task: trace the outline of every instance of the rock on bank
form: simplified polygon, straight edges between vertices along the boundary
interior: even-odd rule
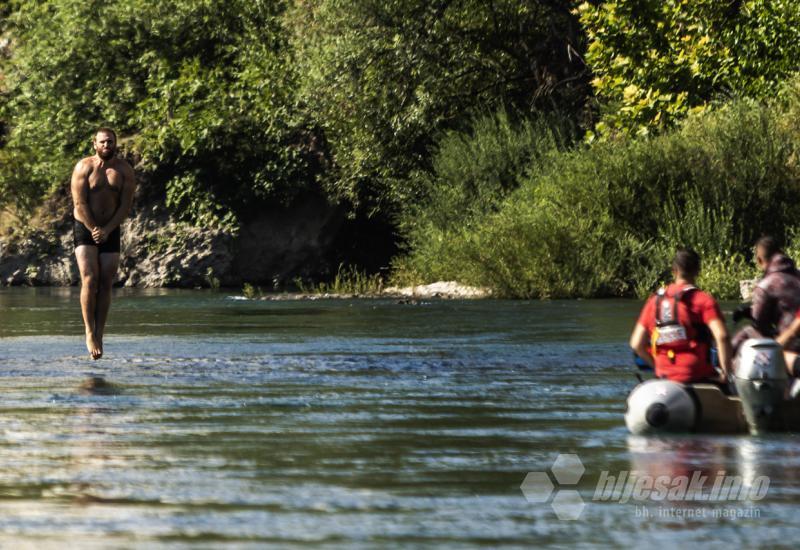
[[[438,281],[431,284],[405,287],[388,287],[381,292],[385,295],[408,298],[435,298],[458,299],[467,299],[486,298],[491,296],[491,290],[486,288],[467,286],[454,281]]]

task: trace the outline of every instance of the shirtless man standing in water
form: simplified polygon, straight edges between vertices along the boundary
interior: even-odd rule
[[[103,333],[110,305],[112,287],[119,264],[120,250],[120,224],[128,215],[132,206],[135,188],[135,176],[132,167],[124,160],[116,158],[116,134],[111,128],[100,128],[92,141],[96,154],[78,162],[72,174],[71,189],[74,206],[74,235],[75,253],[81,277],[80,303],[85,327],[87,349],[94,360],[99,359],[103,353]]]

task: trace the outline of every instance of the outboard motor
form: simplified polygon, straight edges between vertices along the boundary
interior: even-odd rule
[[[751,433],[756,434],[780,428],[783,421],[783,408],[789,382],[782,348],[775,340],[764,338],[748,339],[740,348],[736,362],[735,373],[735,383]]]
[[[666,380],[653,379],[646,381],[634,388],[628,399],[625,421],[628,428],[632,434],[639,435],[669,432],[688,432],[693,430],[698,416],[697,406],[695,401],[684,386],[678,383]]]

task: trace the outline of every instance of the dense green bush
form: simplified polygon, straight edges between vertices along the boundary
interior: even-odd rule
[[[473,122],[468,132],[450,131],[442,134],[432,159],[432,171],[418,171],[413,174],[415,188],[419,189],[420,200],[406,209],[401,217],[400,226],[407,240],[407,246],[415,253],[408,259],[414,261],[404,266],[403,270],[425,273],[428,278],[443,279],[455,278],[441,260],[464,252],[462,239],[449,237],[453,234],[465,235],[487,215],[497,211],[507,195],[516,189],[530,172],[539,168],[553,152],[565,149],[574,139],[573,132],[559,124],[554,116],[515,121],[505,110],[496,113],[480,115]]]
[[[468,131],[449,131],[443,134],[432,157],[432,171],[416,171],[412,176],[412,184],[418,191],[420,198],[418,202],[407,207],[403,219],[409,230],[429,224],[441,229],[452,229],[468,225],[475,219],[495,210],[506,195],[518,187],[523,177],[542,163],[551,152],[564,149],[575,140],[574,133],[554,116],[516,121],[503,109],[496,113],[480,115],[473,122]]]
[[[678,129],[655,138],[639,138],[620,143],[600,143],[550,155],[525,177],[521,187],[506,197],[497,212],[488,214],[472,225],[429,226],[411,234],[411,253],[399,266],[423,279],[445,277],[490,286],[503,295],[548,297],[646,294],[669,276],[669,258],[677,246],[693,246],[707,258],[702,281],[723,297],[734,297],[738,292],[735,279],[752,273],[748,259],[751,244],[760,235],[767,232],[782,237],[800,216],[800,175],[796,161],[800,145],[794,114],[799,106],[797,80],[781,97],[766,104],[742,100],[691,118]]]
[[[737,1],[703,0],[607,0],[602,2],[584,2],[576,9],[589,40],[586,58],[594,74],[593,85],[603,115],[594,129],[600,137],[634,133],[643,134],[667,126],[693,112],[704,110],[721,94],[763,98],[774,92],[779,82],[796,69],[800,54],[800,4],[792,0],[759,0]]]

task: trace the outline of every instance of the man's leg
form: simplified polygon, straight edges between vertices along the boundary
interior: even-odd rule
[[[99,258],[100,274],[98,287],[96,311],[95,323],[97,336],[101,354],[103,350],[103,340],[104,330],[110,306],[112,289],[117,273],[120,257],[120,253],[100,253]]]
[[[96,336],[96,304],[100,267],[98,256],[98,247],[90,245],[80,245],[75,248],[75,253],[81,277],[80,305],[85,327],[87,349],[93,359],[98,359],[102,353],[101,348]]]

